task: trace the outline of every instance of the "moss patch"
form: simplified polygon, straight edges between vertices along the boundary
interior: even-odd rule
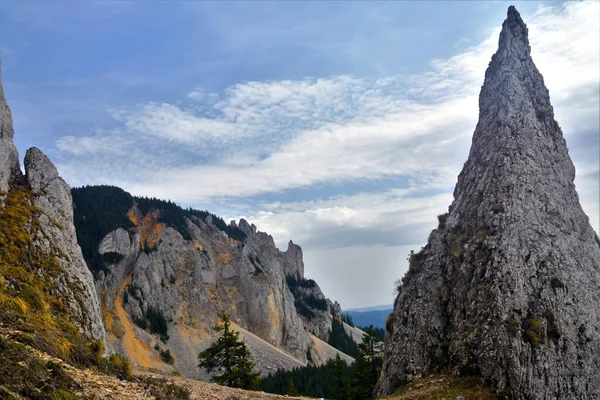
[[[524,340],[529,343],[533,346],[537,346],[542,344],[546,344],[546,337],[545,328],[543,322],[540,318],[532,317],[528,317],[522,321],[523,335]]]

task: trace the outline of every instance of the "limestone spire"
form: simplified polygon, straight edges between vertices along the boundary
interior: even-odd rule
[[[439,370],[462,374],[476,374],[498,392],[515,399],[592,398],[600,392],[600,249],[588,219],[581,207],[574,184],[575,171],[561,129],[555,120],[547,88],[531,57],[527,28],[516,9],[511,6],[501,32],[498,49],[488,67],[479,100],[479,120],[475,130],[469,156],[460,174],[446,221],[432,232],[424,249],[411,257],[409,273],[403,279],[386,336],[384,364],[378,394],[386,395],[405,383]]]
[[[9,184],[22,175],[20,170],[18,153],[13,141],[14,132],[11,112],[6,100],[3,89],[1,67],[1,60],[0,63],[0,191],[6,191],[10,189]]]

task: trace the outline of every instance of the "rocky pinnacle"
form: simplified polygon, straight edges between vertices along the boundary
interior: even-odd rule
[[[571,398],[576,399],[600,398],[600,245],[587,217],[581,208],[574,184],[575,170],[559,125],[555,120],[547,88],[531,57],[527,28],[516,9],[511,5],[500,36],[499,46],[488,67],[479,100],[479,120],[474,133],[469,156],[458,179],[449,213],[441,216],[439,226],[431,234],[424,249],[411,257],[409,271],[404,278],[389,322],[385,345],[385,358],[378,394],[387,395],[404,384],[434,371],[444,370],[463,375],[477,375],[500,394],[513,399]]]
[[[18,153],[13,141],[14,132],[11,112],[5,98],[2,82],[1,69],[0,63],[0,191],[7,191],[9,188],[9,184],[17,178],[21,176],[21,171],[19,165]]]

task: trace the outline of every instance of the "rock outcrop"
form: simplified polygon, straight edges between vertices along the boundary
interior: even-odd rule
[[[0,191],[8,191],[10,187],[10,183],[22,176],[19,163],[18,153],[13,141],[14,134],[11,111],[5,98],[2,82],[1,69],[0,63]]]
[[[439,227],[431,233],[427,245],[410,259],[410,268],[399,289],[385,339],[385,359],[378,393],[385,396],[406,383],[435,371],[446,370],[462,375],[477,375],[500,394],[515,399],[539,399],[558,398],[591,399],[600,397],[600,249],[594,232],[579,203],[574,184],[575,172],[561,130],[554,117],[548,91],[531,57],[527,28],[515,8],[511,6],[500,35],[499,46],[488,67],[480,96],[479,121],[474,133],[470,154],[458,179],[449,213],[439,217]]]
[[[45,285],[45,295],[64,297],[74,314],[73,321],[86,336],[96,339],[101,339],[108,343],[92,275],[87,267],[77,242],[73,218],[73,205],[69,186],[60,177],[54,165],[38,148],[32,148],[27,151],[24,164],[26,172],[24,177],[20,169],[18,154],[13,142],[14,135],[10,110],[6,102],[0,79],[0,191],[10,197],[11,192],[21,191],[28,194],[21,197],[20,210],[33,209],[29,224],[31,228],[35,225],[35,232],[31,229],[20,234],[31,234],[31,245],[38,249],[44,256],[53,258],[58,268],[57,275],[47,276],[42,264],[19,265],[29,273],[34,273],[43,281],[51,281]],[[18,277],[13,275],[11,285],[17,285]],[[36,291],[37,301],[41,302],[42,294]],[[33,248],[28,248],[29,253],[36,253]],[[13,240],[4,236],[3,240]],[[34,203],[29,205],[29,198]],[[16,239],[23,241],[23,236]],[[1,221],[7,224],[11,221]],[[16,219],[14,214],[9,216]]]
[[[259,369],[268,373],[280,368],[291,369],[311,362],[311,334],[323,341],[327,340],[334,316],[341,319],[341,307],[326,298],[314,280],[305,279],[301,248],[291,242],[283,253],[276,246],[272,237],[244,220],[227,225],[219,218],[204,212],[181,209],[168,202],[132,198],[128,193],[113,187],[110,200],[128,204],[129,225],[116,226],[101,239],[97,250],[102,260],[95,284],[106,311],[106,326],[115,349],[142,367],[167,370],[172,368],[161,360],[160,352],[168,349],[174,357],[174,368],[189,377],[206,377],[197,367],[197,354],[212,343],[219,334],[211,328],[218,324],[220,312],[226,310],[248,344]],[[79,188],[75,210],[89,209],[82,202],[93,197],[91,190],[99,190],[96,196],[101,196],[102,188]],[[153,332],[151,313],[166,321],[164,332]],[[314,363],[326,362],[327,356],[338,352],[335,348],[332,352],[315,354]],[[97,213],[101,219],[113,206],[106,202]],[[85,215],[85,220],[90,221],[93,215]]]
[[[78,295],[82,301],[82,305],[75,301],[75,296],[70,296],[71,306],[77,313],[78,320],[82,321],[81,326],[88,336],[104,340],[108,349],[110,348],[104,327],[100,306],[96,292],[93,277],[84,260],[77,241],[73,218],[73,205],[70,188],[66,182],[61,178],[52,162],[37,148],[33,147],[27,150],[24,162],[26,174],[26,179],[32,191],[35,205],[44,211],[39,220],[43,231],[49,239],[37,242],[39,246],[52,246],[68,257],[58,259],[61,269],[68,275],[67,280],[72,283],[77,283]],[[65,291],[70,289],[66,286],[58,288]]]

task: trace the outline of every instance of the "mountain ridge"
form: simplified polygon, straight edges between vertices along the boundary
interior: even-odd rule
[[[316,345],[307,333],[327,342],[334,318],[341,319],[341,306],[325,297],[316,282],[304,278],[302,249],[291,241],[285,251],[279,251],[271,237],[243,219],[227,224],[220,218],[208,212],[182,208],[169,201],[132,196],[119,188],[107,186],[72,188],[79,243],[96,278],[96,288],[101,298],[110,341],[117,351],[128,356],[135,364],[166,370],[174,368],[191,377],[206,377],[196,367],[196,355],[214,340],[212,326],[216,325],[221,311],[228,310],[236,324],[266,343],[254,340],[253,354],[259,368],[266,372],[279,368],[287,369],[311,363],[323,362],[340,351],[319,353],[325,347]],[[298,362],[290,363],[268,357],[270,345],[285,351]],[[175,358],[173,368],[161,361],[160,356],[167,348]],[[160,333],[149,328],[152,318],[159,318],[164,327]]]

